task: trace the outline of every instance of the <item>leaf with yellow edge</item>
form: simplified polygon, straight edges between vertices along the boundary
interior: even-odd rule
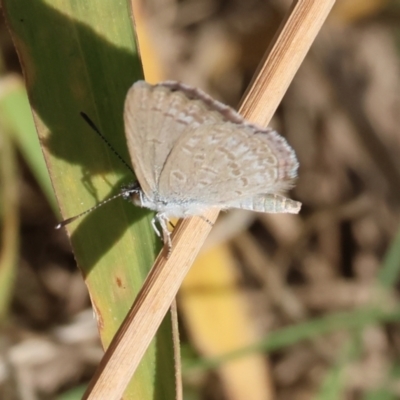
[[[87,113],[124,159],[129,160],[123,129],[123,105],[126,92],[135,80],[143,78],[142,71],[135,44],[130,17],[131,11],[126,1],[104,0],[89,1],[61,0],[43,1],[4,0],[2,5],[22,65],[35,122],[59,205],[64,218],[75,215],[118,192],[121,184],[130,182],[135,178],[97,137],[80,116],[81,111]],[[107,347],[126,315],[160,247],[150,225],[151,213],[138,209],[122,200],[117,200],[67,226],[77,262],[85,278],[96,315],[103,345]],[[125,399],[175,399],[175,389],[170,322],[166,319],[124,395]]]

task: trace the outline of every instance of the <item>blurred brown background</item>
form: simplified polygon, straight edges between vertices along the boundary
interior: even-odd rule
[[[399,227],[400,189],[400,63],[399,52],[400,2],[395,0],[343,0],[338,2],[295,78],[271,123],[295,149],[300,163],[299,178],[290,196],[304,204],[300,215],[262,215],[234,212],[225,215],[215,229],[194,273],[187,279],[179,299],[184,357],[214,356],[259,340],[288,326],[301,328],[292,332],[293,344],[279,347],[267,355],[261,351],[244,369],[217,367],[212,371],[187,369],[184,375],[185,399],[349,399],[400,399],[399,363],[400,333],[398,322],[373,314],[377,305],[389,308],[398,306],[398,277],[395,267],[382,269],[390,245]],[[56,221],[29,169],[21,157],[19,191],[21,210],[21,252],[9,323],[0,336],[0,398],[54,399],[64,392],[88,381],[102,354],[86,288],[77,269],[65,233],[53,230]],[[233,107],[237,105],[291,2],[279,0],[146,0],[141,8],[148,39],[159,60],[154,73],[199,87]],[[0,21],[0,44],[3,56],[2,75],[20,70],[6,26]],[[231,288],[223,303],[201,293],[193,300],[192,289],[213,282]],[[304,321],[320,321],[313,340],[302,340]],[[323,319],[344,311],[348,317],[331,328],[332,320]],[[11,374],[6,373],[5,363],[12,363]]]

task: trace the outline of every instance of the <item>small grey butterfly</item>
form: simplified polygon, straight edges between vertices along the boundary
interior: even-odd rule
[[[136,205],[154,210],[167,240],[170,245],[167,223],[170,217],[183,218],[196,215],[201,216],[208,208],[228,209],[235,208],[270,213],[298,213],[302,204],[279,194],[290,188],[297,175],[298,164],[294,151],[278,133],[269,128],[262,128],[247,122],[231,108],[215,100],[200,90],[177,82],[168,81],[153,85],[138,80],[129,90],[126,98],[124,115],[126,139],[131,159],[140,188],[135,188],[131,196],[127,190],[125,198],[130,197]]]
[[[183,218],[193,216],[202,216],[209,208],[228,209],[236,208],[268,213],[298,213],[302,204],[283,196],[284,192],[291,188],[297,175],[298,163],[294,152],[283,137],[270,128],[263,128],[245,121],[237,112],[198,89],[171,80],[153,85],[138,80],[129,90],[126,97],[124,114],[125,132],[130,156],[138,182],[125,187],[119,195],[132,201],[136,205],[156,211],[152,224],[157,234],[161,236],[156,226],[157,220],[162,228],[164,242],[171,248],[170,233],[166,225],[171,217]],[[64,226],[86,212],[62,222],[57,227]]]

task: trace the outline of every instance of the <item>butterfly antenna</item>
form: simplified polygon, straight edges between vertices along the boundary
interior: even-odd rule
[[[100,131],[94,123],[85,112],[79,112],[82,117],[88,124],[100,137],[107,145],[110,149],[125,166],[134,174],[133,170],[129,165],[120,155],[111,144]]]
[[[55,228],[55,229],[59,229],[67,225],[76,220],[84,215],[93,211],[100,207],[117,198],[120,197],[124,196],[126,193],[126,191],[121,191],[119,194],[115,195],[110,198],[105,200],[98,204],[75,216],[64,220],[59,223]]]

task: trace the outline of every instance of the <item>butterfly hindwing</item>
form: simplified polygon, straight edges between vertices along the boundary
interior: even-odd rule
[[[242,198],[264,193],[279,193],[290,188],[295,177],[298,164],[293,151],[283,138],[270,129],[261,129],[249,124],[239,124],[226,122],[200,126],[196,130],[187,133],[179,138],[167,159],[160,177],[158,192],[161,198],[170,197],[177,201],[197,201],[208,205],[221,206],[238,198]]]

